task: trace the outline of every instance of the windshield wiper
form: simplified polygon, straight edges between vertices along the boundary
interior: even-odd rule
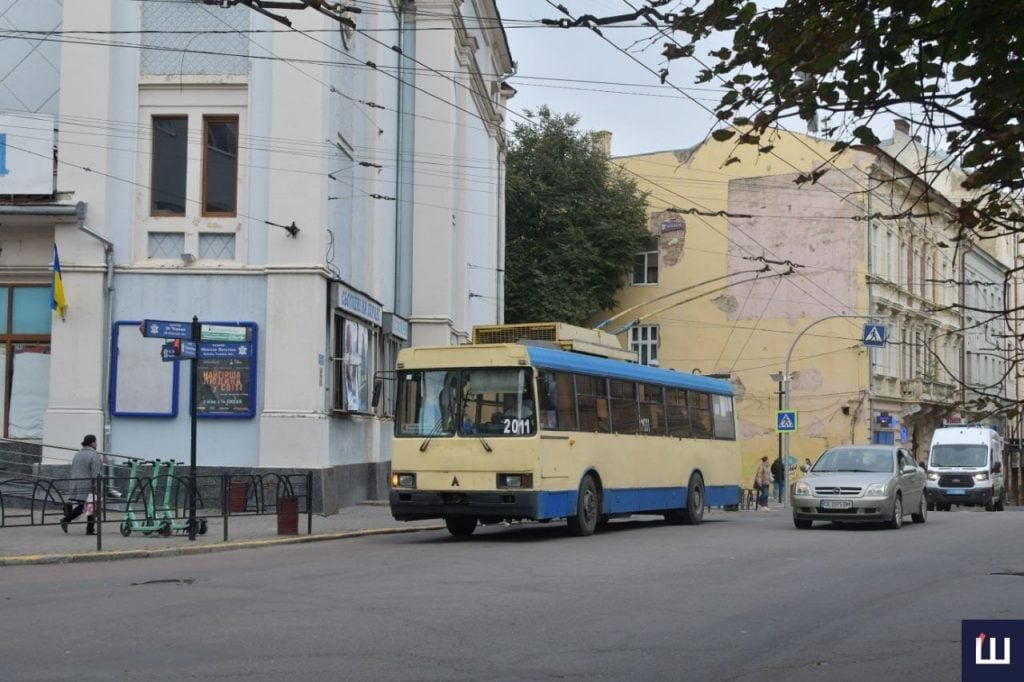
[[[432,439],[441,433],[443,425],[445,421],[445,417],[441,417],[437,421],[419,447],[419,451],[423,452],[427,449]]]

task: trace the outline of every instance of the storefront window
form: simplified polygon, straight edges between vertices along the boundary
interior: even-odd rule
[[[43,430],[43,421],[48,401],[50,355],[50,334],[53,315],[50,305],[50,290],[48,286],[0,286],[0,369],[3,379],[3,390],[0,396],[0,410],[3,416],[3,438],[41,439]]]

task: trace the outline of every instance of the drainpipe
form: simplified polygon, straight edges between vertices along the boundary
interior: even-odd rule
[[[114,243],[86,226],[84,221],[87,206],[85,202],[78,202],[75,207],[75,215],[78,221],[78,229],[101,243],[104,249],[106,270],[104,274],[106,307],[104,318],[104,326],[105,332],[102,375],[104,383],[102,397],[104,443],[108,449],[111,429],[109,399],[112,344],[112,325],[114,294],[114,270],[113,255]]]
[[[397,80],[396,125],[395,210],[394,307],[394,312],[408,318],[411,314],[411,298],[408,302],[404,293],[405,283],[412,277],[412,272],[402,274],[405,261],[403,253],[404,242],[403,238],[406,190],[404,190],[405,170],[407,159],[405,147],[408,138],[406,129],[407,89],[405,79],[408,75],[405,52],[406,48],[406,14],[413,0],[401,0],[397,8],[398,32]]]

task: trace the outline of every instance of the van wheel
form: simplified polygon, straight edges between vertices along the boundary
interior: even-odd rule
[[[582,481],[578,494],[576,515],[568,517],[567,522],[569,530],[573,535],[581,536],[590,536],[595,532],[600,516],[601,503],[596,484],[592,476],[588,475]]]
[[[895,500],[892,516],[887,525],[892,529],[898,530],[902,527],[903,519],[903,512],[901,495],[897,494]]]
[[[927,511],[935,511],[936,507],[935,503],[931,502],[928,502],[926,507]]]

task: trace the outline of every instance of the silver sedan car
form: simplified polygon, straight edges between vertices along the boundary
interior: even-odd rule
[[[846,522],[885,522],[890,528],[899,529],[906,514],[910,514],[915,523],[926,522],[927,504],[925,495],[926,473],[915,461],[908,450],[891,445],[845,445],[827,449],[793,489],[792,502],[794,525],[801,529],[811,528],[813,521]]]

